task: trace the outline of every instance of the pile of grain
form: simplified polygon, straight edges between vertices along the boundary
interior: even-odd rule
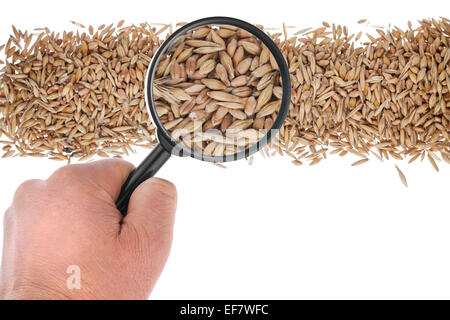
[[[422,20],[417,28],[413,29],[410,23],[407,31],[396,28],[389,30],[376,29],[378,37],[367,35],[370,41],[359,46],[355,43],[362,35],[349,34],[347,28],[323,23],[324,27],[310,31],[300,31],[301,35],[282,41],[276,38],[288,61],[293,86],[292,105],[280,137],[280,143],[276,148],[280,154],[286,153],[293,157],[294,164],[301,164],[301,159],[309,160],[313,165],[325,158],[329,148],[333,149],[330,153],[344,155],[349,152],[364,158],[371,153],[380,159],[391,157],[397,159],[410,158],[410,162],[426,156],[437,170],[436,160],[440,160],[439,154],[445,161],[450,162],[450,80],[450,39],[450,21],[444,18],[440,20]]]
[[[166,129],[170,132],[172,137],[181,141],[190,148],[202,154],[219,156],[237,153],[260,141],[271,128],[277,116],[281,103],[282,88],[278,65],[268,49],[256,37],[242,29],[227,25],[210,26],[197,28],[185,34],[168,49],[157,66],[154,88],[157,112]]]
[[[409,162],[426,157],[437,170],[436,160],[450,161],[450,48],[450,19],[421,20],[417,27],[408,26],[407,30],[377,28],[375,36],[367,35],[369,41],[360,43],[361,33],[353,35],[344,27],[323,23],[323,27],[313,30],[301,30],[289,39],[284,32],[271,35],[283,52],[289,66],[293,90],[290,111],[279,137],[263,154],[288,154],[298,166],[305,160],[313,165],[326,158],[327,153],[343,155],[350,152],[365,160],[370,153],[380,159],[391,157],[397,159],[409,158]],[[55,34],[41,29],[36,36],[15,30],[4,47],[8,60],[0,74],[0,128],[5,156],[46,156],[62,160],[74,157],[85,159],[95,154],[102,156],[119,156],[132,150],[131,146],[138,145],[153,146],[155,142],[154,129],[149,120],[143,98],[144,74],[152,56],[162,39],[157,35],[170,27],[166,26],[158,30],[147,25],[121,27],[114,31],[113,25],[95,31],[90,26],[87,32]]]
[[[35,33],[22,32],[13,27],[13,34],[3,47],[8,61],[1,71],[0,80],[0,133],[5,153],[2,157],[19,156],[49,157],[58,160],[68,160],[73,157],[86,160],[96,154],[103,157],[124,155],[132,151],[131,146],[142,146],[151,147],[156,143],[153,126],[148,115],[144,98],[144,78],[152,56],[162,40],[145,25],[123,27],[121,22],[116,26],[100,26],[95,32],[91,26],[86,33],[73,32],[56,34],[47,29],[39,30]]]

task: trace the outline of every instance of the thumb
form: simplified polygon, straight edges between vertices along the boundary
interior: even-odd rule
[[[175,185],[166,180],[158,178],[150,178],[139,185],[133,193],[130,199],[127,214],[123,221],[123,224],[129,224],[138,230],[141,229],[145,232],[153,233],[157,231],[163,231],[163,229],[172,229],[174,221],[177,201],[177,193]]]
[[[177,200],[177,193],[176,188],[171,182],[157,178],[150,178],[137,187],[131,196],[127,213],[122,223],[122,228],[120,234],[120,238],[132,248],[139,251],[139,255],[145,265],[143,267],[152,274],[153,286],[156,281],[163,268],[169,254],[172,239],[173,229]]]

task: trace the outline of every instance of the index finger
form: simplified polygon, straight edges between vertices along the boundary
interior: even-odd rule
[[[65,181],[69,181],[73,178],[86,181],[86,180],[104,190],[111,198],[115,202],[117,199],[121,189],[122,185],[126,180],[129,174],[134,170],[134,166],[129,162],[119,159],[106,159],[84,164],[76,164],[63,167],[55,172],[50,179],[56,179]]]
[[[122,186],[128,177],[130,173],[135,169],[134,165],[124,160],[120,159],[106,159],[97,161],[87,164],[85,169],[94,182],[104,189],[111,197],[115,202],[119,195]]]

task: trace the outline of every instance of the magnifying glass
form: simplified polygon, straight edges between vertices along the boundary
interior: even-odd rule
[[[137,186],[154,175],[172,155],[188,156],[205,161],[218,163],[232,161],[248,157],[268,144],[282,126],[289,109],[291,89],[289,71],[285,60],[280,50],[270,37],[257,27],[244,21],[227,17],[211,17],[198,20],[185,25],[173,33],[161,46],[152,59],[146,79],[146,100],[153,122],[156,126],[159,143],[137,168],[131,173],[122,187],[116,206],[122,214],[126,215],[130,197]]]

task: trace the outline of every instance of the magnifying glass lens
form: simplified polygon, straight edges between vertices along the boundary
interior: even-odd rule
[[[191,152],[204,156],[221,158],[254,148],[256,144],[266,137],[276,120],[282,99],[283,89],[278,65],[270,50],[253,34],[243,29],[229,25],[207,25],[190,30],[176,38],[161,56],[156,69],[153,84],[154,105],[160,121],[173,139],[187,147]]]

